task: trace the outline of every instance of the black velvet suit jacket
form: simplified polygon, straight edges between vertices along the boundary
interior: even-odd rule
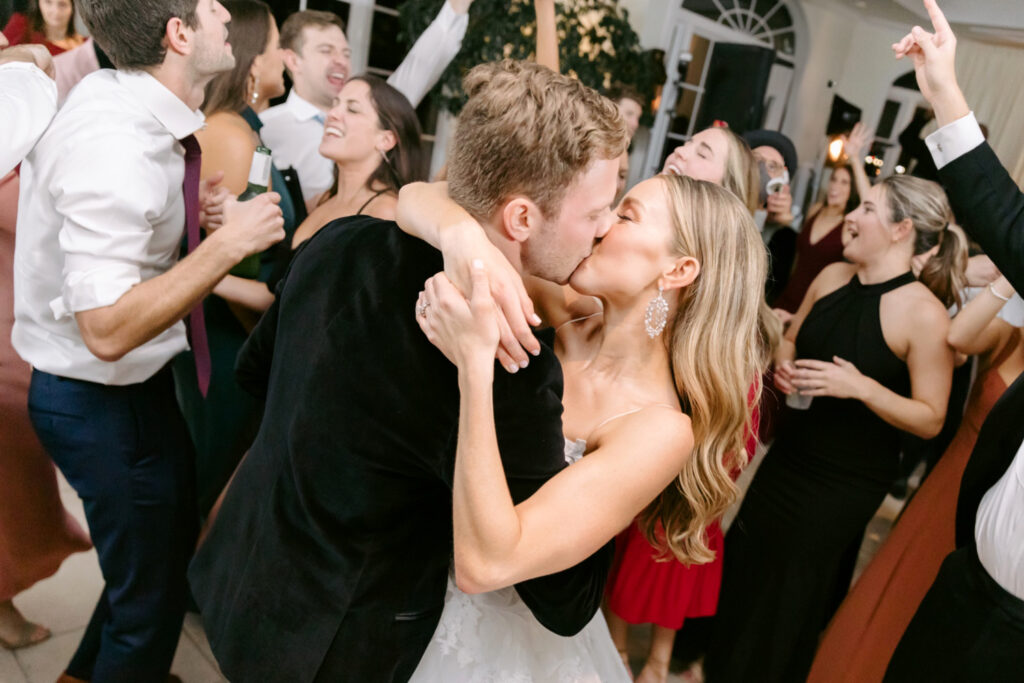
[[[1024,292],[1024,196],[986,142],[938,170],[940,179],[945,187],[957,219],[970,227],[970,233],[1018,292]],[[956,530],[957,546],[973,544],[976,513],[983,496],[1006,471],[1024,440],[1024,375],[1007,390],[991,411],[982,428],[962,479],[957,511]]]
[[[266,409],[260,433],[229,488],[215,523],[192,563],[189,576],[214,653],[228,678],[236,682],[403,681],[410,676],[435,629],[443,604],[452,551],[451,492],[459,403],[456,369],[425,338],[414,319],[414,305],[425,280],[443,268],[439,251],[402,233],[394,223],[355,216],[328,224],[298,252],[281,286],[277,300],[258,325],[239,358],[238,375],[246,389],[267,395]],[[494,392],[499,445],[513,498],[522,501],[565,466],[561,419],[562,371],[547,345],[527,369],[513,375],[497,370]],[[562,636],[576,633],[597,612],[611,555],[608,547],[574,568],[517,585],[519,594],[542,624]]]

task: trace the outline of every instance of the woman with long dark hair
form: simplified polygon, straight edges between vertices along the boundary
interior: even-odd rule
[[[346,216],[364,214],[387,220],[394,220],[398,193],[403,185],[425,178],[425,156],[420,139],[421,131],[415,112],[405,96],[377,76],[363,75],[348,79],[327,117],[320,149],[321,155],[335,162],[335,180],[332,186],[321,198],[317,207],[296,231],[292,245],[297,246],[334,219]]]

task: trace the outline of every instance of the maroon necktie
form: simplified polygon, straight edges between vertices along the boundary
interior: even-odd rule
[[[200,180],[201,148],[193,134],[180,140],[185,149],[185,170],[183,189],[186,217],[187,251],[192,253],[200,243],[200,228],[199,223],[200,211],[199,188]],[[205,398],[209,386],[211,374],[211,362],[204,319],[203,303],[201,299],[190,312],[187,318],[187,328],[195,362],[200,393]]]

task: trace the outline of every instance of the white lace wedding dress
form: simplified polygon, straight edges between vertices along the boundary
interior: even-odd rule
[[[486,593],[470,595],[460,591],[449,576],[444,609],[435,633],[411,679],[412,683],[627,683],[630,678],[613,643],[601,611],[575,636],[565,637],[550,632],[537,621],[512,587]],[[566,441],[566,459],[570,464],[580,459],[585,449],[585,441]]]

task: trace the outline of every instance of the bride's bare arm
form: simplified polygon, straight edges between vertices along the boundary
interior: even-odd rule
[[[469,305],[442,275],[429,281],[422,301],[428,304],[419,322],[430,339],[459,367],[460,415],[453,495],[456,582],[466,592],[488,591],[568,568],[588,557],[621,530],[674,479],[691,451],[693,439],[689,418],[668,408],[652,407],[618,421],[582,461],[565,469],[519,505],[514,505],[505,477],[498,448],[493,411],[493,348],[498,336],[493,330],[493,303],[489,297],[486,277],[481,268],[474,272],[473,296]]]
[[[402,230],[427,242],[442,251],[447,275],[460,291],[469,292],[471,280],[471,262],[481,260],[490,274],[490,287],[500,313],[498,324],[501,331],[501,342],[496,353],[497,360],[511,373],[527,366],[530,354],[535,355],[540,352],[540,345],[529,326],[543,323],[535,312],[533,302],[527,293],[520,274],[488,238],[480,224],[464,209],[447,196],[447,182],[427,183],[420,182],[406,185],[400,190],[395,220]]]

